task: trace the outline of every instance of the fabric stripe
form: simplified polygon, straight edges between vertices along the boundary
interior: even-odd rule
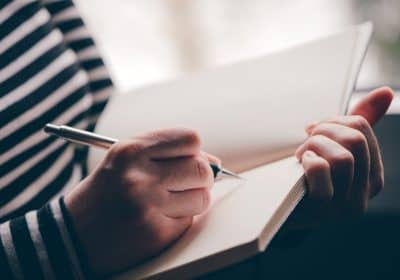
[[[55,14],[52,18],[53,22],[59,22],[65,20],[69,20],[67,19],[79,17],[79,14],[77,10],[74,6],[70,6],[66,8]]]
[[[50,206],[57,224],[58,228],[66,249],[67,250],[70,261],[73,268],[73,272],[75,272],[75,278],[73,279],[84,279],[82,269],[80,265],[76,250],[75,249],[72,241],[68,231],[64,222],[63,216],[61,210],[59,201],[55,200],[50,203]]]
[[[100,101],[96,103],[92,106],[91,111],[91,113],[92,115],[98,113],[102,112],[105,107],[107,103],[107,101]]]
[[[41,10],[38,12],[28,20],[22,23],[18,28],[14,30],[6,37],[2,39],[1,38],[2,43],[0,46],[0,53],[4,52],[4,51],[30,33],[39,26],[43,25],[44,24],[50,20],[50,15],[45,10]]]
[[[37,216],[37,211],[31,211],[26,214],[26,220],[28,229],[33,245],[38,257],[40,267],[43,272],[43,278],[47,280],[55,279],[53,270],[49,264],[49,258],[47,252],[44,248],[44,244],[39,228]]]
[[[14,170],[20,166],[24,164],[32,158],[40,154],[44,150],[52,145],[56,141],[61,139],[54,137],[47,137],[42,141],[23,152],[12,158],[8,161],[3,164],[0,168],[0,176],[4,176],[10,173]],[[66,123],[66,125],[75,126],[78,121],[83,120],[87,123],[87,118],[83,119],[81,113],[73,118],[70,122]]]
[[[108,99],[112,94],[112,93],[115,89],[113,87],[109,87],[95,92],[94,94],[93,92],[93,103],[106,102]]]
[[[0,161],[5,161],[10,159],[25,151],[35,145],[39,143],[49,137],[42,131],[38,131],[27,139],[22,141],[3,153],[0,152]],[[81,108],[83,106],[75,106],[66,111],[61,115],[57,118],[53,120],[53,123],[60,124],[71,124],[73,119],[82,114],[82,111],[87,109],[87,107]]]
[[[102,79],[98,80],[90,81],[89,85],[90,89],[94,92],[104,89],[104,88],[113,86],[112,82],[110,78],[106,78],[108,79]]]
[[[15,29],[21,24],[31,17],[38,11],[39,11],[40,7],[37,2],[17,1],[12,1],[15,3],[11,3],[0,11],[0,22],[2,25],[2,29],[0,29],[0,41],[7,36],[11,31]]]
[[[95,58],[93,59],[83,60],[80,62],[82,67],[86,70],[89,71],[98,68],[102,66],[104,66],[103,60],[99,58]]]
[[[83,26],[84,24],[81,18],[72,18],[74,19],[70,19],[63,21],[57,22],[56,25],[63,33],[66,33],[70,31],[79,27]]]
[[[103,62],[102,63],[102,64],[92,70],[88,71],[87,74],[90,80],[97,80],[104,79],[108,79],[109,77],[108,69],[105,66]]]
[[[77,52],[78,59],[82,61],[83,60],[91,59],[99,57],[99,53],[96,47],[95,46],[91,46],[91,47],[86,48]]]
[[[37,280],[43,279],[43,275],[37,254],[30,235],[26,221],[24,216],[22,216],[17,218],[10,221],[10,227],[14,245],[16,253],[20,262],[21,268],[25,279],[30,279],[33,275]]]
[[[27,187],[32,183],[30,182],[36,181],[40,174],[46,173],[51,167],[55,167],[53,163],[57,161],[57,159],[68,154],[64,153],[67,147],[66,143],[61,142],[61,146],[57,140],[54,144],[58,144],[51,147],[51,154],[47,150],[33,159],[40,158],[37,164],[28,169],[18,177],[4,177],[7,179],[14,179],[6,185],[3,185],[3,187],[0,191],[0,206],[3,206],[16,197],[20,193],[25,190],[25,194],[29,194]],[[44,155],[48,156],[46,158],[42,158]],[[18,172],[13,172],[12,175],[14,175]],[[20,169],[18,168],[15,170],[20,171]],[[27,167],[23,165],[24,169]],[[2,183],[6,181],[3,179]],[[28,163],[31,164],[32,160]],[[65,167],[66,163],[62,166]],[[39,187],[40,185],[36,186]]]
[[[66,143],[65,142],[65,141],[61,139],[56,139],[52,144],[48,146],[43,150],[39,153],[38,153],[33,157],[26,161],[21,165],[20,165],[11,172],[7,172],[0,180],[0,194],[1,195],[4,188],[15,180],[22,177],[20,177],[20,176],[27,172],[29,169],[35,166],[44,158],[48,157],[48,155],[52,153]],[[0,201],[1,201],[2,197],[0,195]]]
[[[68,46],[76,52],[78,52],[89,47],[94,46],[94,42],[93,39],[89,38],[84,38],[86,39],[81,39],[69,42],[68,41]]]
[[[4,8],[6,6],[11,3],[11,0],[1,0],[0,3],[0,9]]]
[[[1,224],[0,227],[0,276],[1,274],[4,278],[5,279],[12,279],[13,277],[11,269],[8,261],[8,257],[7,257],[5,248],[3,245],[1,233]]]
[[[57,196],[61,191],[65,187],[69,184],[76,186],[79,182],[81,177],[79,176],[80,172],[76,173],[76,169],[72,168],[73,162],[70,157],[64,159],[67,165],[57,163],[61,170],[61,173],[57,173],[56,167],[49,170],[56,173],[47,176],[47,178],[40,178],[27,188],[28,192],[24,192],[6,205],[0,210],[1,214],[1,220],[4,221],[22,215],[28,211],[38,209],[48,202],[52,198]],[[48,184],[45,184],[46,180],[50,180]]]
[[[49,76],[52,76],[52,73],[58,73],[69,66],[74,63],[74,58],[76,57],[72,52],[67,50],[50,64],[45,68],[30,79],[22,84],[15,85],[19,86],[11,91],[7,92],[6,93],[5,89],[0,88],[0,96],[5,96],[2,98],[2,102],[5,106],[9,106],[15,103],[21,99],[47,82]]]
[[[36,43],[32,48],[28,49],[14,60],[11,62],[4,68],[0,70],[0,81],[4,81],[31,63],[40,56],[44,54],[47,50],[52,48],[58,45],[62,42],[62,36],[60,32],[56,30],[55,29]]]
[[[73,6],[73,5],[72,1],[68,0],[59,1],[49,0],[45,0],[43,1],[42,1],[45,6],[49,11],[52,15],[56,15],[61,12],[67,9],[68,8]]]
[[[53,108],[57,104],[69,96],[77,92],[86,91],[84,86],[87,82],[87,78],[83,71],[79,71],[66,83],[59,88],[41,102],[23,111],[25,112],[9,122],[0,130],[2,135],[5,137],[16,131],[18,129],[29,122],[45,113],[49,108]]]
[[[5,125],[12,120],[27,110],[32,106],[40,102],[57,90],[64,84],[72,78],[79,70],[79,66],[76,64],[72,64],[66,68],[62,71],[55,75],[40,87],[23,98],[17,101],[13,102],[13,105],[5,108],[2,113],[2,117],[0,120],[0,127]],[[1,148],[0,146],[0,151],[6,148],[5,147]],[[86,101],[89,102],[89,100]]]
[[[68,162],[71,162],[74,157],[74,151],[73,146],[69,146],[63,155],[57,161],[53,161],[51,167],[47,171],[42,173],[37,179],[33,181],[26,187],[24,192],[21,193],[12,200],[0,208],[0,218],[10,213],[14,210],[20,208],[23,204],[28,202],[32,199],[37,195],[45,196],[45,194],[41,194],[45,189],[50,188],[50,184],[57,184],[61,182],[66,182],[67,178],[60,175],[60,173],[63,169],[68,169]],[[80,128],[87,126],[87,119],[75,125],[75,127]],[[57,192],[59,188],[56,186],[52,186],[53,190]],[[58,177],[60,176],[60,181],[58,181]]]
[[[10,226],[10,222],[6,222],[6,223],[0,225],[0,234],[3,247],[4,248],[6,253],[9,266],[12,272],[14,280],[15,279],[23,279],[23,274],[17,254],[14,245],[13,239],[11,233]]]
[[[2,69],[20,56],[35,45],[39,41],[45,37],[50,33],[52,29],[51,25],[47,23],[39,27],[32,32],[17,43],[12,47],[3,52],[0,56],[0,69]]]
[[[20,127],[13,133],[4,137],[4,138],[1,142],[5,148],[10,147],[23,140],[28,136],[31,135],[37,131],[40,131],[45,125],[47,123],[51,122],[58,117],[58,116],[72,107],[77,107],[81,109],[81,112],[87,112],[85,111],[91,107],[92,101],[91,97],[87,95],[85,91],[85,87],[81,87],[81,88],[73,92],[58,103],[51,107],[47,107],[52,109],[47,111],[35,118],[34,118],[28,123]]]
[[[17,11],[21,9],[22,7],[27,5],[28,4],[33,1],[28,0],[26,1],[3,0],[2,0],[0,3],[0,8],[1,6],[0,13],[0,23],[4,22],[5,21],[12,15]]]
[[[56,279],[65,279],[67,280],[74,279],[70,269],[70,265],[68,259],[60,234],[58,230],[57,225],[49,208],[49,205],[47,205],[38,211],[38,218],[39,230],[44,242],[45,248],[49,257],[50,263],[53,268],[55,275]]]
[[[30,200],[27,200],[27,202],[21,204],[21,201],[12,201],[15,203],[17,202],[22,205],[12,209],[1,217],[0,221],[6,221],[22,215],[28,211],[35,210],[40,208],[53,198],[56,198],[64,192],[62,189],[64,187],[68,188],[69,187],[71,188],[76,186],[82,178],[81,173],[79,168],[69,168],[69,164],[61,173],[54,177],[50,184],[46,185],[43,189]],[[47,193],[47,189],[53,190],[55,194],[48,192]]]
[[[77,184],[81,176],[88,149],[77,149],[73,146],[53,137],[49,137],[41,131],[44,124],[50,122],[65,124],[84,129],[93,129],[95,122],[113,90],[111,79],[90,35],[72,2],[68,0],[60,1],[0,1],[0,84],[0,163],[0,221],[21,216],[0,226],[0,276],[5,277],[47,279],[82,279],[84,275],[67,226],[64,222],[61,206],[57,200],[37,211],[32,211],[21,217],[26,211],[39,208],[52,198],[58,196]]]
[[[2,85],[2,89],[5,93],[13,90],[20,84],[30,79],[36,74],[41,71],[47,66],[49,65],[49,62],[60,56],[65,50],[61,45],[57,45],[50,49],[45,53],[36,59],[30,64],[25,67],[6,80],[3,81]]]
[[[77,40],[88,38],[90,38],[90,34],[88,30],[85,26],[82,26],[78,28],[73,30],[72,30],[65,34],[64,39],[67,43]]]

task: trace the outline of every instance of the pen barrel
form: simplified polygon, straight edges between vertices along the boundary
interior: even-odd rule
[[[44,131],[49,134],[56,136],[61,137],[71,142],[83,145],[94,146],[106,149],[110,148],[114,144],[118,142],[118,140],[113,138],[97,134],[87,131],[63,125],[59,126],[51,124],[46,124]],[[211,168],[215,179],[217,180],[224,176],[240,178],[238,175],[223,168],[214,163],[210,163]]]
[[[114,143],[118,142],[118,140],[109,137],[103,136],[93,133],[73,128],[61,126],[60,128],[61,136],[66,139],[70,141],[78,144],[94,146],[107,149],[111,147]]]

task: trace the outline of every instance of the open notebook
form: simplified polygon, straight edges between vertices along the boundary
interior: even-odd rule
[[[372,30],[371,23],[366,23],[336,34],[254,59],[193,74],[176,81],[167,82],[115,96],[108,105],[97,126],[96,132],[120,139],[131,137],[136,134],[156,128],[165,127],[184,126],[196,129],[202,138],[204,150],[220,157],[227,168],[241,172],[246,181],[226,180],[218,181],[213,189],[213,203],[208,212],[196,218],[194,224],[179,241],[155,258],[116,277],[120,279],[159,278],[188,278],[200,275],[239,261],[263,251],[304,194],[305,189],[302,168],[292,156],[295,148],[305,139],[304,126],[310,122],[345,112]],[[92,149],[89,156],[89,168],[93,168],[104,155],[104,151]]]

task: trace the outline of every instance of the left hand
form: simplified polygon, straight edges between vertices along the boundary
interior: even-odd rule
[[[309,137],[297,150],[295,154],[303,166],[308,187],[307,196],[295,211],[289,221],[294,220],[294,224],[301,227],[326,220],[338,218],[364,212],[367,208],[368,200],[377,194],[384,186],[384,175],[383,166],[377,139],[371,127],[385,114],[393,98],[393,93],[390,88],[384,87],[375,90],[361,100],[347,116],[339,116],[320,122],[309,125],[306,129]]]

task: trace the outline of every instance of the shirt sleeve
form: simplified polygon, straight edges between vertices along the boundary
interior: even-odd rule
[[[23,216],[10,220],[0,225],[0,279],[86,279],[90,276],[88,271],[85,266],[84,258],[76,245],[74,234],[70,232],[69,222],[69,218],[64,205],[63,198],[51,202],[37,211],[32,211],[27,213]]]
[[[81,67],[87,75],[89,81],[88,86],[93,98],[93,105],[90,110],[90,123],[89,130],[93,130],[98,119],[114,89],[113,83],[103,59],[102,59],[94,40],[80,15],[78,10],[71,0],[56,1],[50,0],[43,0],[42,3],[51,15],[51,20],[54,27],[60,30],[63,35],[63,40],[66,46],[75,52]]]

